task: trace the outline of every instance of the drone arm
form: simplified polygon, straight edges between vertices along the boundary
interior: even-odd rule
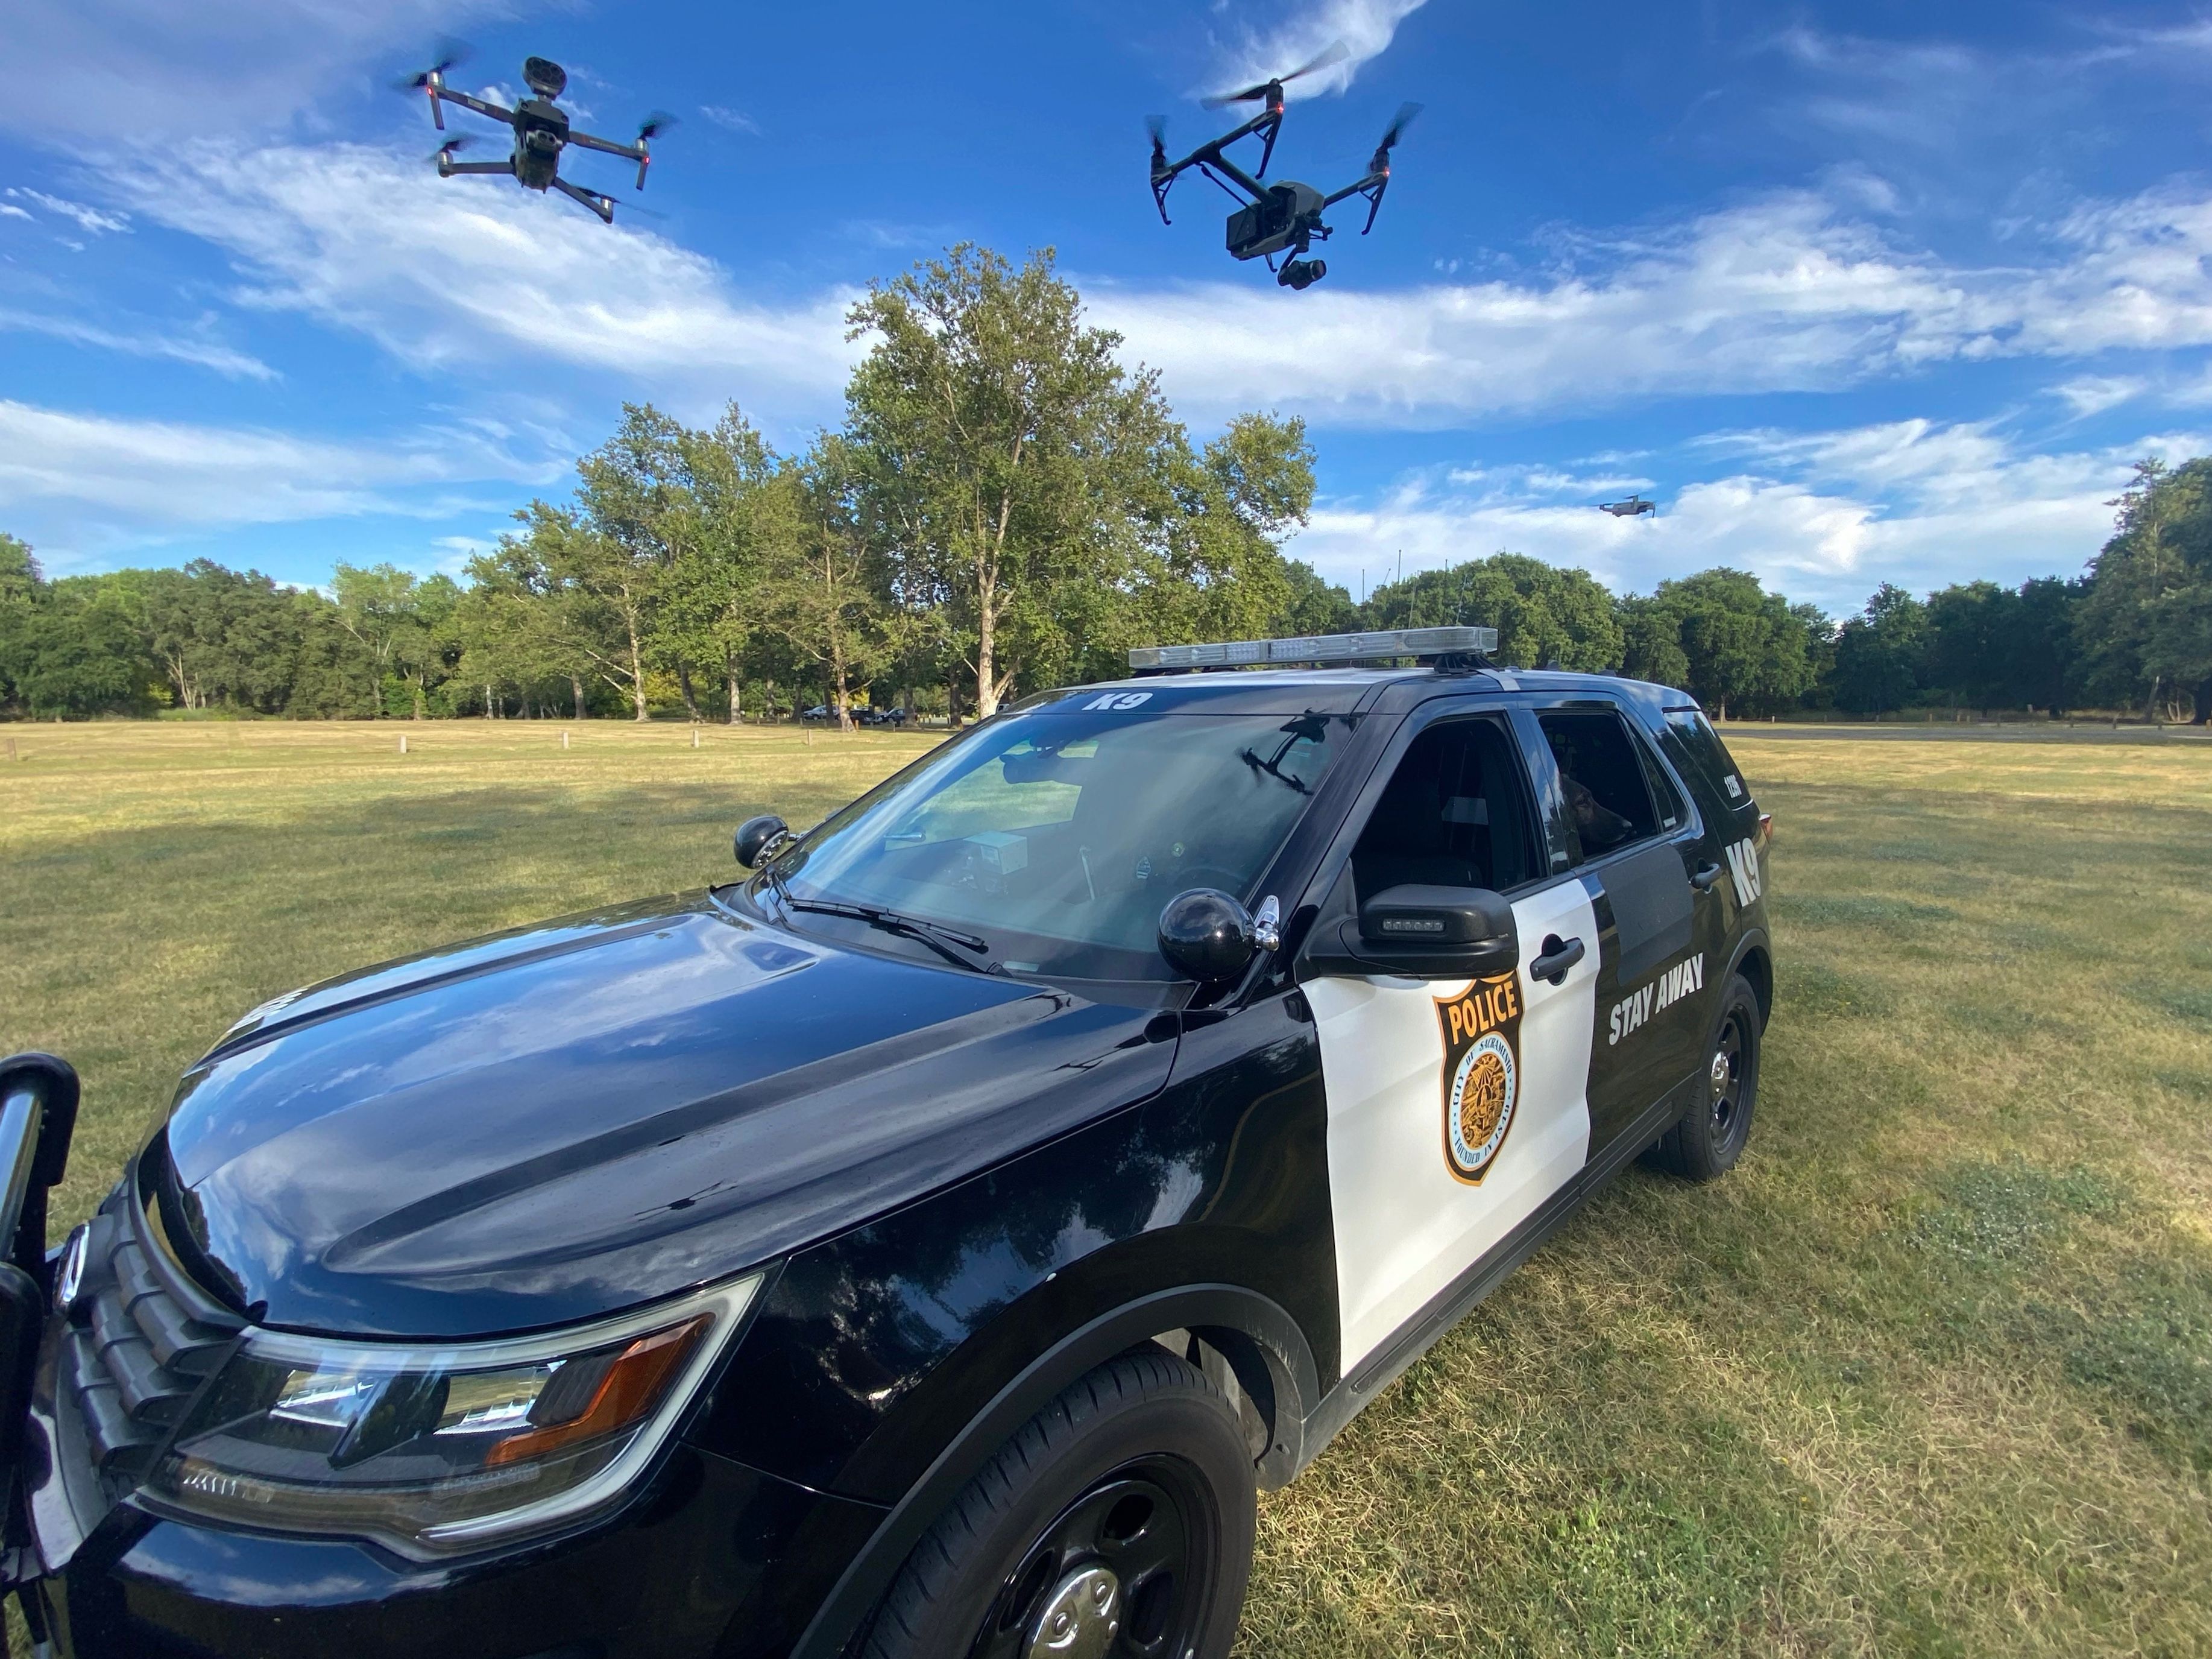
[[[612,199],[600,193],[576,186],[567,180],[556,177],[551,181],[555,188],[593,212],[605,223],[611,224],[613,221],[615,204]]]
[[[514,167],[512,159],[499,162],[458,162],[441,156],[439,171],[441,177],[471,174],[493,174],[513,175]]]
[[[1208,147],[1211,153],[1203,155],[1201,165],[1224,176],[1247,192],[1255,203],[1264,199],[1267,192],[1266,186],[1222,156],[1218,144]]]
[[[487,101],[441,86],[434,90],[433,96],[434,110],[440,101],[449,101],[481,115],[495,120],[512,123],[514,112]],[[441,119],[438,123],[442,130],[443,122]]]
[[[1328,207],[1356,196],[1362,197],[1368,200],[1370,210],[1361,233],[1364,236],[1370,231],[1389,180],[1388,172],[1370,172],[1366,177],[1324,198],[1323,208]]]
[[[572,144],[596,151],[621,156],[632,161],[643,162],[647,154],[642,144],[626,144],[594,136],[572,128],[568,136],[568,142]]]

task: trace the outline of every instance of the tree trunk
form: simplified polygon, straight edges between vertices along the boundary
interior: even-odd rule
[[[2193,711],[2191,724],[2201,726],[2208,724],[2208,717],[2212,717],[2212,674],[2209,674],[2197,682],[2192,693]]]
[[[426,699],[423,679],[418,675],[413,682],[414,696],[412,719],[419,722],[426,718]]]
[[[988,718],[996,712],[994,662],[994,646],[995,617],[986,590],[985,602],[979,609],[979,628],[976,659],[976,708],[980,718]]]
[[[574,717],[579,721],[587,718],[583,684],[580,678],[573,674],[570,677]]]
[[[495,717],[493,688],[488,682],[484,687],[484,707],[483,718],[489,720]]]
[[[734,653],[726,652],[726,675],[728,706],[728,724],[733,727],[740,723],[741,708],[741,680]]]
[[[2146,723],[2154,723],[2163,675],[2154,675],[2150,691],[2144,705],[2143,718]]]
[[[626,616],[630,664],[630,680],[635,722],[643,723],[648,719],[647,695],[643,680],[641,643],[636,614],[633,610]]]
[[[842,637],[833,626],[830,641],[830,646],[834,707],[840,732],[849,733],[856,728],[850,711],[850,701],[846,664],[842,650]]]
[[[681,693],[689,719],[694,723],[698,723],[701,718],[688,662],[678,662],[678,677]]]

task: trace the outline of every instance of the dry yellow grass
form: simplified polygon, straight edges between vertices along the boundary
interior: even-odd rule
[[[1773,739],[1736,729],[1728,737],[1780,832],[1772,868],[1781,985],[1751,1155],[1726,1181],[1695,1190],[1634,1171],[1611,1187],[1287,1491],[1266,1500],[1243,1654],[2212,1654],[2212,748]],[[735,822],[760,808],[808,822],[925,747],[926,739],[770,730],[617,726],[518,723],[424,725],[356,727],[174,725],[13,728],[21,759],[0,775],[0,1043],[57,1048],[86,1072],[87,1112],[64,1209],[86,1209],[200,1046],[264,996],[376,958],[602,900],[719,880]]]

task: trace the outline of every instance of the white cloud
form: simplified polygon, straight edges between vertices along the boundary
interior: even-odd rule
[[[2051,394],[2063,400],[2078,417],[2097,415],[2139,397],[2149,387],[2149,382],[2138,375],[2084,375],[2072,378],[2051,388]]]
[[[1273,404],[1334,423],[1443,426],[1498,412],[1595,408],[1644,397],[1835,389],[1946,362],[2027,355],[2062,357],[2212,345],[2212,199],[2168,191],[2079,208],[2049,227],[2028,260],[2002,267],[1960,266],[1904,247],[1820,194],[1798,191],[1730,208],[1645,236],[1577,242],[1575,266],[1540,278],[1373,292],[1321,289],[1294,296],[1257,284],[1205,284],[1154,294],[1100,284],[1091,296],[1095,315],[1127,335],[1132,353],[1162,370],[1170,395],[1199,412]]]
[[[700,113],[710,123],[730,131],[750,136],[760,136],[762,129],[753,119],[739,111],[724,106],[702,106]]]
[[[88,235],[129,232],[128,218],[34,189],[9,186],[5,192],[9,198],[32,202],[51,213],[71,221]]]
[[[366,6],[351,0],[231,0],[222,5],[179,4],[174,0],[14,0],[0,8],[0,60],[19,67],[0,109],[0,124],[44,140],[75,138],[98,142],[258,128],[276,124],[368,75],[382,76],[398,72],[400,55],[411,49],[426,61],[439,32],[512,10],[506,0],[384,0]]]
[[[679,396],[685,391],[817,410],[835,400],[855,351],[843,339],[846,292],[817,293],[787,308],[744,299],[718,265],[657,235],[619,223],[609,229],[567,202],[487,178],[442,180],[417,160],[359,144],[242,148],[210,142],[185,144],[113,181],[141,215],[228,249],[248,273],[243,303],[300,312],[368,335],[419,369],[552,363],[600,370]]]
[[[568,473],[565,460],[518,455],[468,429],[423,430],[402,442],[349,445],[258,430],[112,418],[0,400],[0,509],[64,569],[91,552],[191,531],[369,514],[438,518],[468,507],[497,509],[519,485],[544,489],[557,485]],[[502,485],[496,503],[474,499],[467,485],[491,482]]]
[[[1343,61],[1303,79],[1293,95],[1311,96],[1346,89],[1361,65],[1386,52],[1402,21],[1420,8],[1425,0],[1321,0],[1261,32],[1246,28],[1221,47],[1218,69],[1219,86],[1203,88],[1207,93],[1235,84],[1260,82],[1313,60],[1337,41],[1343,41],[1348,54]]]
[[[28,211],[18,206],[0,202],[0,217],[12,217],[29,221],[34,217]]]
[[[0,329],[35,333],[75,344],[143,357],[167,359],[206,368],[231,378],[272,381],[280,377],[276,370],[259,359],[204,338],[159,332],[125,333],[77,320],[0,308]]]
[[[1408,572],[1508,549],[1589,570],[1617,590],[1646,591],[1657,582],[1720,564],[1748,570],[1794,600],[1811,600],[1839,614],[1851,611],[1884,579],[1918,591],[1984,576],[2012,584],[2033,576],[2075,574],[2111,530],[2113,498],[2137,455],[2204,454],[2212,434],[2152,434],[2124,447],[2044,454],[2018,448],[1986,424],[1906,421],[1802,435],[1765,430],[1712,434],[1694,448],[1741,461],[1742,469],[1660,495],[1660,515],[1631,521],[1559,501],[1539,474],[1534,488],[1496,487],[1511,471],[1478,468],[1411,479],[1372,503],[1324,502],[1289,551],[1354,590],[1389,579],[1401,549]]]

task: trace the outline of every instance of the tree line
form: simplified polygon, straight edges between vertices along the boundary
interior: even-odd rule
[[[870,290],[847,320],[870,347],[848,382],[842,425],[780,454],[733,404],[711,427],[690,428],[649,405],[626,406],[618,430],[581,460],[568,497],[530,502],[496,546],[469,560],[463,581],[340,564],[325,590],[293,589],[211,562],[47,580],[25,543],[0,534],[0,713],[21,718],[221,710],[308,718],[590,716],[737,720],[818,703],[845,723],[861,705],[964,718],[1035,688],[1119,674],[1130,644],[1474,622],[1498,627],[1504,662],[1626,674],[1683,686],[1718,712],[1754,717],[1828,708],[1869,715],[1924,706],[2054,711],[2090,705],[2203,722],[2212,709],[2212,460],[2140,464],[2110,539],[2080,579],[1954,585],[1920,599],[1887,584],[1841,622],[1722,568],[1617,597],[1588,574],[1505,552],[1386,583],[1359,602],[1281,550],[1312,508],[1314,459],[1302,422],[1252,412],[1199,444],[1174,417],[1151,373],[1121,364],[1118,336],[1085,323],[1079,296],[1041,253],[1020,266],[965,246]]]

